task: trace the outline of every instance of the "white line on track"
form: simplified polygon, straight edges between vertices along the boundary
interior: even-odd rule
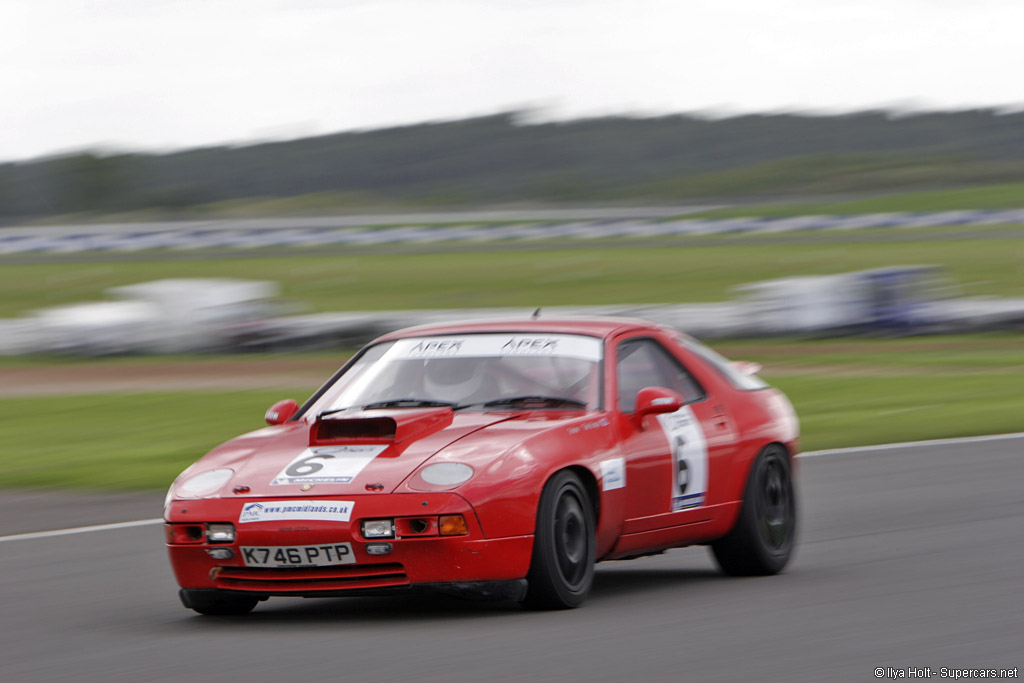
[[[97,525],[69,528],[47,531],[18,534],[0,537],[0,542],[24,540],[76,534],[149,525],[158,524],[164,521],[159,518],[148,519]]]
[[[848,454],[923,447],[950,445],[960,445],[980,442],[1024,439],[1024,432],[980,436],[952,438],[894,443],[814,451],[802,453],[797,456],[801,458]]]
[[[1024,439],[1024,432],[1004,434],[953,438],[885,444],[813,451],[801,453],[796,457],[805,458],[902,449],[948,445],[957,445],[993,441]],[[162,519],[156,518],[115,523],[19,534],[0,537],[0,542],[27,540],[75,534],[151,525],[162,523]]]

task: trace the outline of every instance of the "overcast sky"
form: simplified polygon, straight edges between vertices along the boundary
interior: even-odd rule
[[[702,110],[729,113],[790,109],[828,111],[873,108],[1020,107],[1024,100],[1024,0],[5,0],[0,5],[0,161],[78,149],[165,150],[204,144],[250,142],[531,108],[547,119],[616,113],[652,114]]]

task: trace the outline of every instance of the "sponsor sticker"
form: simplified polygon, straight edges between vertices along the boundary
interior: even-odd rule
[[[278,501],[256,501],[244,504],[239,517],[239,523],[288,520],[314,520],[348,522],[351,516],[354,505],[354,501],[344,501],[322,500],[317,501],[305,500],[294,500]]]
[[[602,477],[602,490],[607,491],[626,487],[626,472],[624,459],[620,457],[607,460],[600,462],[600,466]]]
[[[415,358],[431,358],[459,356],[466,339],[423,339],[417,341],[407,351],[408,357]]]
[[[504,343],[501,348],[502,355],[557,355],[558,350],[558,346],[561,340],[557,337],[543,337],[513,336]]]
[[[658,415],[658,419],[668,440],[671,451],[673,480],[671,490],[670,511],[676,511],[699,507],[705,504],[708,481],[708,452],[705,436],[698,421],[689,406],[683,406],[679,411],[665,415]]]
[[[323,446],[307,448],[284,468],[269,484],[273,485],[333,483],[340,484],[351,483],[372,460],[387,448],[388,444],[372,444],[366,445]]]
[[[602,427],[606,427],[610,425],[610,421],[605,417],[600,418],[600,419],[583,424],[571,427],[567,430],[569,434],[574,435],[584,432],[588,432]]]
[[[596,362],[602,358],[602,342],[595,338],[577,335],[554,334],[548,335],[508,334],[479,334],[442,337],[399,339],[385,355],[390,359],[477,357],[539,356],[576,358]]]

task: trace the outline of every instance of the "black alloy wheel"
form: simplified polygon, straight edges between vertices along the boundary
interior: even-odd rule
[[[540,501],[530,570],[527,577],[528,587],[524,605],[537,609],[563,609],[576,607],[583,602],[592,585],[595,559],[594,514],[590,499],[578,477],[570,471],[563,471],[556,474],[545,486]]]
[[[791,537],[795,520],[792,483],[788,470],[779,457],[773,455],[760,461],[760,470],[757,474],[758,486],[756,506],[758,527],[765,544],[774,549],[781,549]]]
[[[781,446],[771,445],[762,451],[751,466],[739,516],[733,529],[724,537],[713,542],[711,549],[721,569],[729,575],[765,575],[777,573],[788,563],[794,549],[797,523],[797,508],[789,455]]]

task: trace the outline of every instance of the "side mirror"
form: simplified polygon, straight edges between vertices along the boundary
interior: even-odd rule
[[[633,420],[637,427],[642,429],[644,417],[652,415],[677,412],[684,404],[683,397],[676,392],[666,388],[658,387],[646,387],[638,392],[633,416]]]
[[[282,424],[292,418],[299,411],[299,406],[295,400],[287,399],[275,403],[268,409],[265,415],[265,421],[271,425],[277,425]]]

